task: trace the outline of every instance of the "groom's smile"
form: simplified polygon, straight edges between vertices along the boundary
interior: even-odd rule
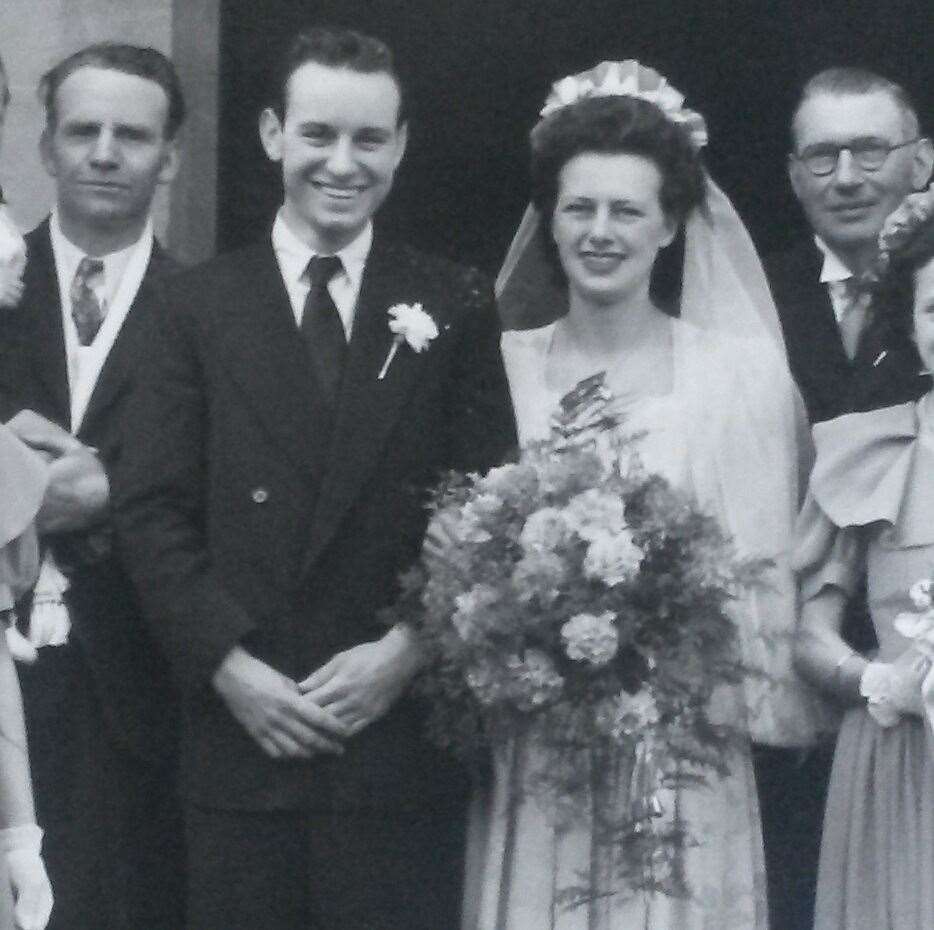
[[[293,231],[318,251],[335,252],[349,243],[363,230],[388,194],[405,149],[407,125],[399,122],[400,92],[393,78],[382,72],[366,73],[309,62],[298,68],[288,80],[284,120],[268,109],[262,114],[260,126],[261,139],[269,157],[282,164],[285,199],[282,215]]]

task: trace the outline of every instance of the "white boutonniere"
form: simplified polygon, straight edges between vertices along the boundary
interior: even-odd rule
[[[385,361],[378,375],[378,380],[383,380],[399,348],[404,341],[412,350],[419,353],[425,350],[439,333],[436,323],[429,314],[424,311],[420,302],[413,304],[397,304],[389,308],[389,328],[395,335]]]

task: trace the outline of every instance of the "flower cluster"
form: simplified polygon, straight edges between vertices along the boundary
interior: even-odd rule
[[[604,96],[625,96],[641,98],[657,106],[668,119],[685,127],[696,151],[707,145],[708,137],[705,121],[699,113],[684,107],[684,96],[668,84],[666,79],[655,70],[630,59],[619,62],[605,61],[586,71],[566,77],[555,83],[540,113],[543,119],[560,109],[586,98]]]
[[[926,578],[918,581],[910,588],[909,595],[916,612],[905,612],[898,615],[893,623],[896,631],[912,642],[913,647],[930,662],[934,662],[934,580]]]
[[[626,886],[682,893],[673,864],[689,839],[687,831],[660,827],[658,789],[722,770],[737,734],[708,713],[711,695],[719,685],[740,683],[745,672],[737,656],[730,605],[743,584],[754,582],[759,566],[739,564],[715,521],[699,510],[693,500],[641,466],[638,455],[639,436],[626,434],[600,375],[577,386],[554,418],[551,438],[525,447],[519,460],[479,475],[453,475],[437,493],[421,560],[402,578],[402,595],[385,620],[408,623],[417,631],[432,661],[417,683],[429,703],[431,733],[438,742],[469,758],[533,733],[548,761],[532,790],[548,792],[552,810],[588,804],[597,780],[609,778],[614,766],[595,763],[614,754],[641,758],[639,788],[629,807],[592,805],[618,857],[617,881]]]
[[[926,225],[934,215],[934,187],[930,187],[925,190],[907,195],[896,210],[891,213],[885,221],[878,237],[879,252],[875,267],[870,274],[876,278],[884,274],[891,262],[891,256],[912,240],[920,228]]]

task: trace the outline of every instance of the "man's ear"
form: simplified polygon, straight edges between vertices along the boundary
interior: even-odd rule
[[[47,173],[52,177],[56,177],[57,171],[52,151],[52,130],[47,123],[40,136],[39,145],[39,152],[42,163]]]
[[[918,143],[912,165],[912,182],[914,190],[921,190],[927,187],[931,179],[932,171],[934,171],[934,144],[931,139],[923,138]]]
[[[282,157],[283,137],[283,126],[277,114],[270,108],[265,108],[261,113],[259,119],[259,134],[262,145],[269,159],[273,161],[280,161]]]
[[[176,177],[179,167],[180,158],[178,148],[175,140],[171,140],[167,144],[163,153],[163,159],[161,168],[158,177],[158,183],[163,184],[171,182]]]
[[[408,140],[408,122],[403,122],[399,127],[397,135],[397,148],[394,167],[397,169],[405,153]]]

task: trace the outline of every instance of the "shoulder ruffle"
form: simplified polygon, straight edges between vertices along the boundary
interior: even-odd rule
[[[47,481],[47,469],[40,457],[25,446],[8,430],[0,425],[0,506],[0,549],[22,535],[33,521],[41,504]]]
[[[934,542],[934,449],[929,442],[919,441],[919,404],[909,403],[862,413],[848,414],[815,426],[814,433],[817,458],[811,477],[811,495],[821,510],[836,527],[859,527],[882,521],[891,525],[893,541],[902,546],[925,545]]]

